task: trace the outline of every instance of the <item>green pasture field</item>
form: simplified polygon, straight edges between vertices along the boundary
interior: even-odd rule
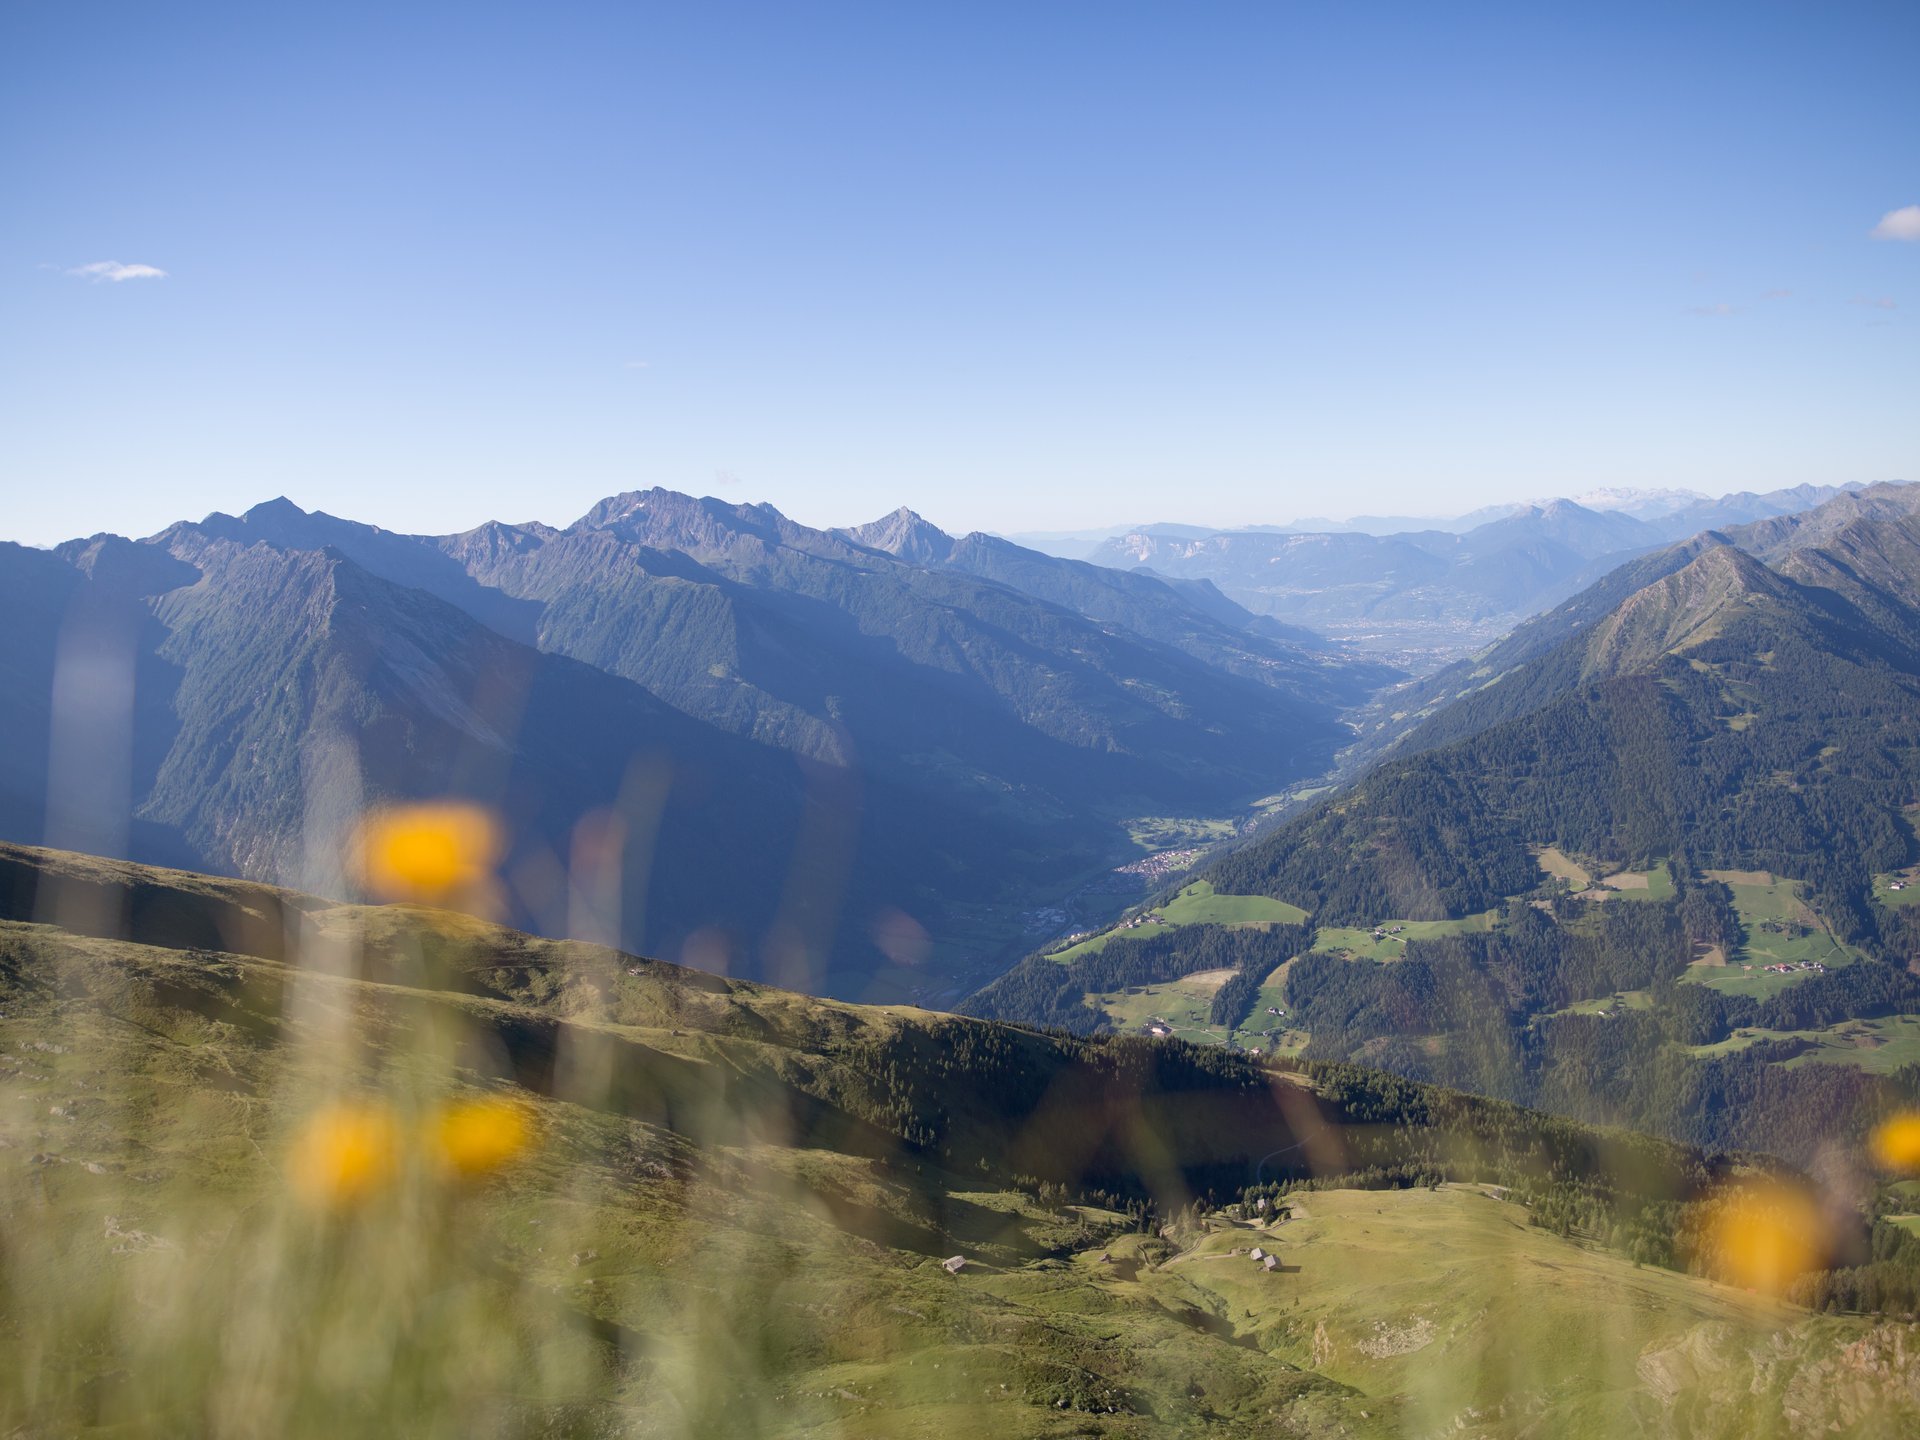
[[[1920,903],[1920,879],[1910,875],[1879,874],[1874,876],[1872,889],[1873,897],[1879,904],[1889,908],[1900,908]],[[1902,881],[1903,889],[1896,891],[1891,889],[1891,884],[1896,880]]]
[[[1663,862],[1646,870],[1638,871],[1625,871],[1603,877],[1597,883],[1597,888],[1611,892],[1616,898],[1660,902],[1672,900],[1676,892],[1670,868]]]
[[[1226,969],[1195,973],[1172,981],[1125,989],[1088,997],[1087,1004],[1103,1012],[1122,1033],[1132,1033],[1156,1019],[1166,1022],[1176,1037],[1196,1043],[1224,1044],[1229,1035],[1225,1028],[1210,1024],[1207,1018],[1214,996],[1234,972]]]
[[[1352,959],[1388,962],[1404,958],[1407,940],[1430,939],[1448,935],[1490,932],[1495,926],[1496,912],[1491,910],[1459,919],[1434,921],[1387,920],[1380,922],[1383,928],[1402,927],[1402,933],[1374,940],[1371,928],[1347,927],[1322,927],[1317,932],[1314,950],[1342,955]]]
[[[1835,969],[1858,960],[1860,953],[1838,941],[1815,912],[1801,898],[1801,883],[1762,872],[1708,871],[1706,877],[1727,883],[1745,933],[1744,950],[1739,962],[1721,966],[1690,966],[1682,977],[1683,981],[1710,985],[1726,993],[1764,999],[1817,973],[1805,970],[1787,973],[1767,972],[1764,967],[1769,964],[1818,962]],[[1768,923],[1800,925],[1807,933],[1794,935],[1767,930]]]
[[[1706,1059],[1740,1051],[1766,1040],[1796,1039],[1812,1042],[1815,1047],[1783,1063],[1789,1068],[1820,1063],[1851,1065],[1870,1073],[1889,1074],[1908,1064],[1920,1063],[1920,1016],[1893,1016],[1874,1019],[1849,1019],[1833,1026],[1808,1030],[1780,1031],[1745,1027],[1722,1041],[1687,1048],[1691,1056]]]
[[[1161,927],[1208,923],[1237,926],[1301,923],[1307,918],[1307,912],[1286,902],[1261,896],[1224,895],[1216,892],[1209,881],[1195,881],[1154,912],[1158,918],[1128,930],[1110,929],[1052,953],[1047,957],[1063,964],[1102,950],[1111,939],[1126,934],[1151,934]]]

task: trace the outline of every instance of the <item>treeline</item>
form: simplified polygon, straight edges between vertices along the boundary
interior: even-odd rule
[[[1683,1195],[1714,1176],[1716,1163],[1691,1148],[1646,1135],[1607,1133],[1568,1119],[1342,1062],[1282,1061],[1267,1069],[1223,1047],[1033,1030],[950,1019],[858,1034],[826,1049],[808,1087],[835,1107],[927,1157],[964,1168],[987,1164],[1114,1204],[1147,1193],[1152,1167],[1176,1164],[1192,1192],[1219,1200],[1262,1180],[1300,1181],[1365,1172],[1520,1184],[1574,1179],[1607,1194]],[[1125,1140],[1145,1118],[1175,1116],[1183,1123],[1155,1128],[1141,1164],[1130,1167],[1107,1139]],[[1299,1102],[1274,1094],[1280,1085]]]
[[[1312,943],[1312,930],[1292,924],[1259,929],[1205,924],[1111,936],[1100,949],[1063,964],[1042,953],[1030,956],[963,1003],[960,1012],[982,1018],[1051,1026],[1086,1035],[1109,1027],[1105,1015],[1085,1004],[1086,997],[1137,986],[1163,983],[1206,970],[1231,969],[1236,973],[1222,993],[1244,1015],[1268,972]],[[1214,1001],[1215,1023],[1238,1023],[1218,1021],[1223,1002],[1218,994]]]
[[[1232,1028],[1238,1027],[1248,1018],[1262,986],[1278,964],[1306,952],[1314,944],[1315,932],[1311,926],[1293,925],[1275,925],[1265,931],[1263,943],[1246,946],[1233,974],[1214,995],[1210,1010],[1210,1024]]]
[[[1057,1206],[1075,1200],[1123,1212],[1129,1227],[1152,1231],[1176,1216],[1230,1203],[1281,1203],[1294,1190],[1330,1187],[1405,1188],[1453,1181],[1501,1185],[1542,1227],[1603,1242],[1641,1262],[1712,1274],[1713,1256],[1703,1239],[1730,1182],[1766,1173],[1789,1185],[1795,1177],[1776,1162],[1594,1125],[1344,1062],[1281,1061],[1264,1068],[1225,1048],[986,1025],[956,1019],[859,1034],[824,1051],[810,1077],[820,1097],[944,1168],[993,1173]],[[1915,1308],[1916,1255],[1885,1223],[1837,1241],[1831,1269],[1806,1278],[1797,1297],[1818,1308],[1905,1310]],[[1884,1109],[1920,1100],[1920,1069],[1888,1079]]]
[[[1881,1218],[1872,1226],[1868,1255],[1860,1264],[1835,1266],[1800,1278],[1790,1289],[1789,1298],[1812,1309],[1827,1312],[1872,1312],[1912,1314],[1920,1311],[1920,1237]]]
[[[1920,679],[1823,615],[1787,616],[1735,612],[1719,636],[1642,674],[1606,678],[1453,744],[1380,765],[1356,786],[1206,871],[1220,891],[1273,895],[1308,908],[1325,924],[1369,924],[1385,918],[1442,918],[1473,913],[1535,889],[1541,878],[1527,846],[1548,841],[1627,866],[1673,857],[1684,869],[1766,869],[1806,881],[1807,897],[1844,941],[1880,940],[1899,959],[1920,955],[1920,917],[1872,904],[1870,876],[1909,864],[1915,845],[1899,809],[1920,795]]]
[[[1694,944],[1679,906],[1621,902],[1581,908],[1577,918],[1562,924],[1526,902],[1513,902],[1494,931],[1408,942],[1405,958],[1390,965],[1356,964],[1322,952],[1303,955],[1290,972],[1288,992],[1294,1018],[1312,1032],[1315,1057],[1343,1059],[1367,1041],[1391,1035],[1489,1034],[1504,1052],[1531,1017],[1592,996],[1645,987],[1679,974],[1689,961]]]
[[[1808,1042],[1766,1039],[1719,1055],[1693,1053],[1744,1028],[1789,1031],[1822,1028],[1845,1019],[1920,1011],[1920,978],[1870,959],[1803,980],[1766,999],[1730,995],[1680,978],[1697,944],[1724,943],[1732,919],[1724,887],[1691,881],[1681,870],[1681,896],[1673,902],[1558,902],[1559,922],[1531,904],[1511,904],[1496,931],[1409,942],[1405,959],[1389,965],[1360,964],[1317,953],[1302,956],[1288,973],[1290,1017],[1313,1034],[1306,1055],[1317,1060],[1355,1059],[1427,1082],[1464,1088],[1597,1123],[1629,1126],[1710,1148],[1766,1150],[1806,1162],[1828,1138],[1858,1135],[1888,1097],[1889,1082],[1850,1066],[1781,1067]],[[1625,991],[1650,992],[1650,1009],[1622,1005],[1605,1014],[1568,1013],[1573,1001]]]
[[[1707,986],[1670,983],[1654,990],[1655,1006],[1671,1038],[1690,1044],[1703,1044],[1722,1039],[1736,1029],[1800,1030],[1825,1028],[1851,1018],[1872,1018],[1920,1010],[1920,978],[1886,963],[1864,961],[1815,975],[1764,999],[1722,993]]]

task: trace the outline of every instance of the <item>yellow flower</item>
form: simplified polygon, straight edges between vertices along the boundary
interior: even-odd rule
[[[524,1105],[503,1098],[492,1097],[452,1102],[440,1112],[432,1137],[444,1166],[459,1175],[473,1177],[488,1174],[500,1168],[527,1149],[532,1139],[532,1121]]]
[[[362,824],[359,847],[360,864],[367,887],[380,900],[435,904],[454,901],[485,890],[501,851],[501,834],[491,814],[477,806],[456,801],[398,807],[370,815]]]
[[[360,1201],[387,1185],[397,1168],[398,1131],[389,1111],[365,1102],[343,1102],[326,1107],[310,1117],[294,1140],[287,1170],[295,1190],[311,1202],[334,1208]]]
[[[1875,1130],[1871,1140],[1874,1156],[1883,1167],[1894,1172],[1920,1172],[1920,1112],[1908,1111],[1890,1118]]]
[[[1709,1252],[1722,1279],[1745,1288],[1770,1294],[1782,1294],[1795,1278],[1817,1267],[1826,1252],[1826,1223],[1812,1200],[1800,1191],[1775,1183],[1764,1183],[1732,1191],[1721,1198],[1708,1235]]]

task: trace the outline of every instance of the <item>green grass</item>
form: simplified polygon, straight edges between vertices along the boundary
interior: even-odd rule
[[[1616,1009],[1648,1010],[1652,1008],[1653,1000],[1650,992],[1645,990],[1632,990],[1613,995],[1578,1001],[1553,1014],[1564,1015],[1568,1014],[1593,1015],[1608,1013]]]
[[[1211,1025],[1207,1020],[1213,997],[1232,973],[1229,969],[1199,973],[1168,982],[1087,997],[1087,1004],[1105,1013],[1119,1031],[1129,1034],[1158,1019],[1172,1028],[1175,1037],[1196,1043],[1223,1044],[1229,1036],[1226,1028]]]
[[[1144,851],[1151,852],[1188,845],[1210,843],[1231,838],[1238,828],[1234,819],[1216,817],[1139,816],[1123,820],[1132,843]]]
[[[1333,791],[1337,787],[1329,784],[1306,785],[1290,791],[1264,796],[1254,802],[1250,808],[1256,815],[1263,818],[1271,816],[1292,806],[1300,805]]]
[[[1686,1357],[1688,1345],[1710,1345],[1742,1358],[1727,1393],[1727,1412],[1688,1429],[1773,1434],[1772,1400],[1753,1395],[1753,1363],[1743,1352],[1799,1317],[1785,1307],[1743,1292],[1648,1268],[1637,1268],[1617,1255],[1561,1240],[1530,1226],[1524,1212],[1475,1186],[1396,1191],[1331,1190],[1294,1194],[1295,1218],[1271,1227],[1217,1222],[1151,1278],[1156,1287],[1176,1278],[1217,1299],[1201,1308],[1228,1321],[1237,1337],[1275,1361],[1308,1367],[1372,1396],[1398,1396],[1392,1428],[1405,1436],[1448,1433],[1463,1414],[1494,1415],[1518,1393],[1534,1397],[1524,1427],[1474,1425],[1472,1433],[1607,1437],[1639,1431],[1632,1394],[1646,1381],[1649,1357]],[[1257,1244],[1276,1253],[1285,1269],[1267,1273],[1244,1253]]]
[[[1823,1029],[1782,1031],[1753,1028],[1740,1029],[1722,1041],[1686,1048],[1696,1058],[1711,1058],[1744,1050],[1764,1041],[1797,1039],[1811,1043],[1815,1047],[1783,1063],[1789,1068],[1810,1064],[1847,1064],[1871,1073],[1888,1074],[1908,1064],[1920,1063],[1920,1016],[1894,1016],[1875,1019],[1852,1019]]]
[[[1049,952],[1047,958],[1064,965],[1085,956],[1097,953],[1105,948],[1106,943],[1117,936],[1135,931],[1111,931],[1102,932],[1065,948]]]
[[[1158,910],[1166,921],[1175,925],[1209,923],[1231,926],[1266,924],[1299,924],[1307,918],[1307,911],[1286,902],[1262,896],[1225,895],[1217,893],[1209,881],[1195,881]]]
[[[1245,1024],[1233,1028],[1212,1024],[1208,1018],[1214,995],[1232,972],[1227,970],[1200,972],[1176,980],[1086,997],[1086,1003],[1106,1016],[1122,1033],[1134,1033],[1157,1020],[1169,1026],[1173,1037],[1192,1043],[1218,1045],[1229,1043],[1281,1055],[1299,1055],[1310,1038],[1306,1031],[1291,1027],[1284,1018],[1267,1014],[1268,1006],[1285,1009],[1285,972],[1290,962],[1282,962],[1264,982]],[[1266,1037],[1268,1029],[1283,1032],[1276,1041]]]
[[[1889,908],[1901,908],[1913,905],[1920,905],[1920,878],[1910,874],[1895,875],[1889,874],[1880,874],[1873,877],[1873,898],[1882,905]],[[1891,882],[1897,879],[1903,881],[1903,888],[1897,892],[1890,888]]]
[[[1872,1073],[1891,1073],[1908,1064],[1920,1064],[1920,1016],[1903,1015],[1866,1020],[1850,1020],[1811,1035],[1820,1047],[1785,1063],[1790,1067],[1813,1063],[1850,1064]]]
[[[1801,883],[1758,872],[1709,871],[1707,877],[1727,883],[1744,930],[1745,940],[1740,961],[1724,966],[1691,965],[1681,978],[1686,982],[1706,984],[1724,992],[1762,1000],[1810,977],[1817,972],[1770,973],[1763,968],[1770,964],[1819,962],[1830,968],[1844,967],[1859,958],[1859,952],[1839,942],[1801,897]],[[1768,923],[1798,925],[1807,933],[1794,935],[1767,930]]]
[[[1384,927],[1403,927],[1401,934],[1374,939],[1370,928],[1346,927],[1322,927],[1317,932],[1314,949],[1323,952],[1341,954],[1353,959],[1389,962],[1405,957],[1407,940],[1437,938],[1448,935],[1489,932],[1494,928],[1497,912],[1491,910],[1460,919],[1435,921],[1386,920],[1379,923]]]
[[[1598,882],[1598,888],[1609,891],[1617,898],[1661,902],[1672,900],[1676,894],[1670,868],[1663,862],[1646,870],[1622,872],[1604,877]]]
[[[1234,1033],[1233,1039],[1244,1047],[1259,1047],[1265,1054],[1296,1055],[1303,1051],[1310,1038],[1309,1032],[1292,1027],[1287,1017],[1267,1014],[1270,1007],[1284,1011],[1290,1009],[1286,997],[1286,978],[1293,961],[1288,960],[1275,967],[1261,986],[1247,1019]],[[1269,1040],[1264,1032],[1278,1029],[1281,1033],[1277,1040]]]
[[[1228,926],[1243,926],[1299,923],[1307,919],[1307,912],[1286,902],[1262,896],[1223,895],[1216,892],[1209,881],[1197,881],[1187,886],[1143,923],[1127,929],[1110,929],[1052,953],[1047,957],[1062,964],[1101,951],[1111,939],[1128,935],[1149,935],[1169,926],[1211,923]]]
[[[812,999],[424,911],[301,903],[300,954],[281,958],[279,924],[253,937],[268,956],[137,945],[5,921],[0,928],[0,1434],[103,1437],[581,1435],[1116,1440],[1175,1435],[1358,1437],[1652,1434],[1645,1417],[1676,1416],[1672,1434],[1776,1435],[1786,1385],[1805,1433],[1841,1432],[1834,1396],[1891,1404],[1855,1366],[1828,1380],[1831,1355],[1887,1327],[1808,1314],[1551,1235],[1483,1187],[1295,1193],[1285,1224],[1180,1223],[1187,1174],[1299,1148],[1277,1107],[1149,1109],[1136,1082],[1064,1057],[1063,1041],[1015,1030],[997,1032],[1013,1058],[982,1063],[975,1022]],[[392,1125],[391,1169],[331,1204],[297,1191],[295,1156],[323,1106],[337,1098]],[[1156,1198],[1170,1235],[1140,1234],[1118,1213],[1013,1186],[1014,1167],[1100,1147]],[[928,1105],[952,1104],[967,1163],[850,1117],[891,1115],[872,1044],[918,1036],[930,1042]],[[485,1095],[527,1116],[525,1147],[485,1174],[455,1175],[441,1156],[443,1106]],[[267,891],[232,881],[168,887],[143,872],[173,938],[271,909]],[[1396,1126],[1316,1127],[1309,1134],[1388,1160],[1475,1164],[1482,1137],[1435,1126],[1404,1149]],[[1032,1082],[1033,1110],[1008,1121],[997,1098]],[[1263,1272],[1244,1251],[1256,1242],[1277,1251],[1286,1269]]]

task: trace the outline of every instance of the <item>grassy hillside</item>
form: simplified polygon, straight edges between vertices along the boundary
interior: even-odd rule
[[[1112,938],[1135,931],[1150,933],[1184,925],[1213,925],[1234,928],[1298,925],[1308,917],[1301,908],[1265,896],[1221,894],[1208,881],[1197,881],[1184,887],[1165,902],[1149,906],[1124,919],[1119,926],[1046,953],[1049,959],[1058,964],[1068,964],[1083,957],[1099,953]]]
[[[1043,1035],[921,1012],[842,1006],[426,910],[340,906],[287,892],[46,852],[10,850],[0,932],[0,1323],[0,1422],[10,1434],[1085,1436],[1407,1434],[1463,1423],[1483,1434],[1608,1433],[1710,1417],[1690,1434],[1788,1434],[1777,1408],[1890,1436],[1912,1421],[1910,1361],[1893,1357],[1864,1388],[1848,1366],[1889,1346],[1877,1321],[1826,1318],[1673,1271],[1647,1269],[1582,1237],[1680,1235],[1717,1193],[1767,1178],[1667,1144],[1600,1132],[1342,1067],[1266,1073],[1219,1050]],[[1273,1272],[1232,1251],[1258,1244],[1281,1256]],[[1666,1262],[1715,1269],[1713,1253],[1666,1251]]]

